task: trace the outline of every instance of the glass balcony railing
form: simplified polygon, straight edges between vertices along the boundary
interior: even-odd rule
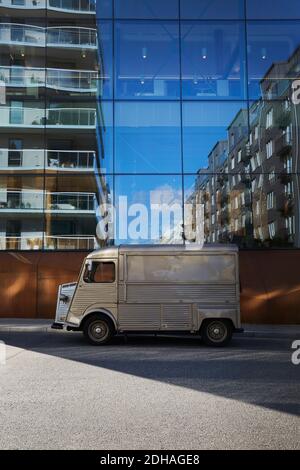
[[[95,237],[91,236],[75,236],[66,235],[62,236],[44,236],[44,248],[51,250],[65,250],[69,249],[74,250],[93,250],[98,248],[99,246]]]
[[[8,8],[19,9],[26,9],[30,10],[39,9],[45,9],[62,11],[69,12],[87,14],[95,14],[95,4],[96,0],[16,0],[0,0],[0,6]]]
[[[77,128],[81,127],[86,128],[94,128],[96,121],[96,113],[95,109],[85,108],[58,108],[44,109],[40,108],[12,107],[0,106],[0,126],[5,127],[39,127],[43,126],[50,127],[60,127]]]
[[[15,171],[18,169],[22,170],[47,169],[51,170],[74,171],[79,170],[80,172],[87,170],[91,171],[94,167],[95,157],[95,151],[79,151],[32,149],[22,149],[18,150],[14,149],[0,149],[0,171],[12,169]]]
[[[38,26],[13,23],[0,23],[0,44],[10,45],[11,44],[36,46],[37,47],[61,47],[76,48],[78,47],[86,49],[97,49],[97,34],[96,29],[81,27],[50,27],[46,29]]]
[[[47,30],[47,46],[58,47],[71,47],[90,48],[97,49],[97,34],[96,29],[87,28],[81,27],[49,27]]]
[[[64,90],[83,92],[96,92],[97,88],[97,72],[86,70],[75,70],[50,68],[46,69],[15,66],[10,67],[0,66],[0,87],[4,85],[12,87],[35,87],[46,86],[50,88]]]
[[[99,246],[95,237],[87,235],[87,236],[66,235],[58,236],[49,236],[38,233],[34,236],[31,234],[27,236],[25,232],[19,236],[0,236],[0,250],[33,250],[37,249],[60,250],[58,249],[65,250],[69,249],[72,250],[93,250],[99,248]]]
[[[48,211],[62,212],[84,211],[95,212],[96,208],[96,201],[95,194],[91,193],[49,193],[46,196],[46,205],[45,210]]]
[[[45,29],[41,27],[30,25],[19,24],[13,23],[0,23],[0,44],[6,44],[4,45],[15,44],[22,44],[34,46],[39,47],[45,47],[46,39]]]
[[[84,13],[93,13],[94,15],[96,8],[96,0],[48,0],[47,5],[48,9],[60,10],[61,11],[68,11]]]
[[[53,212],[57,213],[61,212],[65,213],[82,212],[96,212],[96,198],[94,193],[66,193],[62,192],[56,193],[46,193],[39,190],[35,191],[29,190],[0,190],[0,216],[2,212],[13,212],[17,211],[28,212]]]

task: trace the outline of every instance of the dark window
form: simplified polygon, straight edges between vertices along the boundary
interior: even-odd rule
[[[112,262],[93,262],[90,269],[89,265],[86,266],[83,278],[85,282],[90,283],[111,283],[115,281],[115,264]]]

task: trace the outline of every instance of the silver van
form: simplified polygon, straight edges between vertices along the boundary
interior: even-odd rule
[[[146,246],[134,245],[105,248],[91,253],[84,260],[77,283],[64,284],[59,287],[56,316],[53,328],[62,328],[65,324],[68,330],[82,331],[89,342],[95,345],[105,345],[115,334],[132,332],[139,333],[151,332],[156,333],[178,332],[182,333],[199,334],[208,346],[223,346],[230,341],[233,331],[240,330],[240,300],[238,261],[238,248],[231,245],[196,246],[192,244],[184,246],[168,245]]]

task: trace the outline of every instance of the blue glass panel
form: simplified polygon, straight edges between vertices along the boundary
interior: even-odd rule
[[[244,0],[181,0],[181,18],[186,19],[211,19],[215,20],[220,19],[240,19],[244,18]]]
[[[264,99],[270,99],[282,96],[288,88],[292,86],[292,82],[300,76],[299,57],[300,33],[300,21],[283,21],[279,22],[263,21],[258,22],[249,22],[247,27],[248,33],[248,58],[249,80],[249,95],[251,99],[255,99],[263,95]]]
[[[113,81],[112,77],[113,61],[113,29],[111,21],[102,20],[98,20],[97,24],[97,28],[98,48],[97,52],[98,56],[99,72],[98,95],[103,98],[112,98],[113,92]]]
[[[97,126],[96,131],[97,147],[97,151],[98,157],[96,171],[103,174],[110,173],[113,171],[113,106],[112,102],[107,101],[103,101],[98,103],[97,110]]]
[[[245,85],[245,59],[246,51],[244,29],[244,22],[239,22],[227,21],[229,22],[182,22],[182,77],[183,97],[197,99],[242,99],[246,98]]]
[[[96,12],[97,18],[112,18],[113,10],[113,0],[95,0],[96,4]]]
[[[222,158],[226,158],[230,144],[230,139],[236,138],[232,145],[236,145],[239,139],[244,137],[248,132],[248,119],[247,102],[198,103],[194,102],[187,102],[183,104],[183,139],[184,161],[184,173],[195,173],[200,170],[209,168],[209,171],[214,172],[220,171],[217,164],[211,165],[210,158],[212,150],[214,149],[214,154],[218,153],[218,159],[221,165]]]
[[[116,243],[182,243],[182,181],[181,176],[164,175],[150,176],[124,175],[115,177],[116,230],[115,237]]]
[[[179,75],[179,47],[178,22],[166,22],[126,21],[116,23],[116,32],[115,37],[116,47],[115,51],[116,69],[116,98],[147,99],[161,99],[170,98],[174,99],[179,98],[180,94]]]
[[[178,7],[179,3],[178,0],[115,0],[115,18],[129,18],[136,19],[134,18],[151,19],[171,19],[178,18]]]
[[[251,19],[300,19],[300,4],[299,0],[289,0],[286,2],[282,0],[247,0],[247,17]]]
[[[115,168],[117,173],[179,173],[181,170],[181,143],[180,120],[180,107],[179,103],[145,102],[120,102],[115,104]]]

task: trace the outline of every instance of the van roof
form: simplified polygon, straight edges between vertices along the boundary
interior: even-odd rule
[[[87,258],[96,258],[100,257],[104,258],[117,258],[119,253],[121,254],[128,253],[144,253],[142,252],[161,253],[168,252],[168,253],[203,252],[227,253],[230,252],[238,252],[238,248],[237,245],[231,244],[205,244],[204,246],[196,244],[176,245],[168,244],[170,245],[147,245],[138,244],[134,245],[124,245],[107,247],[96,250],[89,254]]]

